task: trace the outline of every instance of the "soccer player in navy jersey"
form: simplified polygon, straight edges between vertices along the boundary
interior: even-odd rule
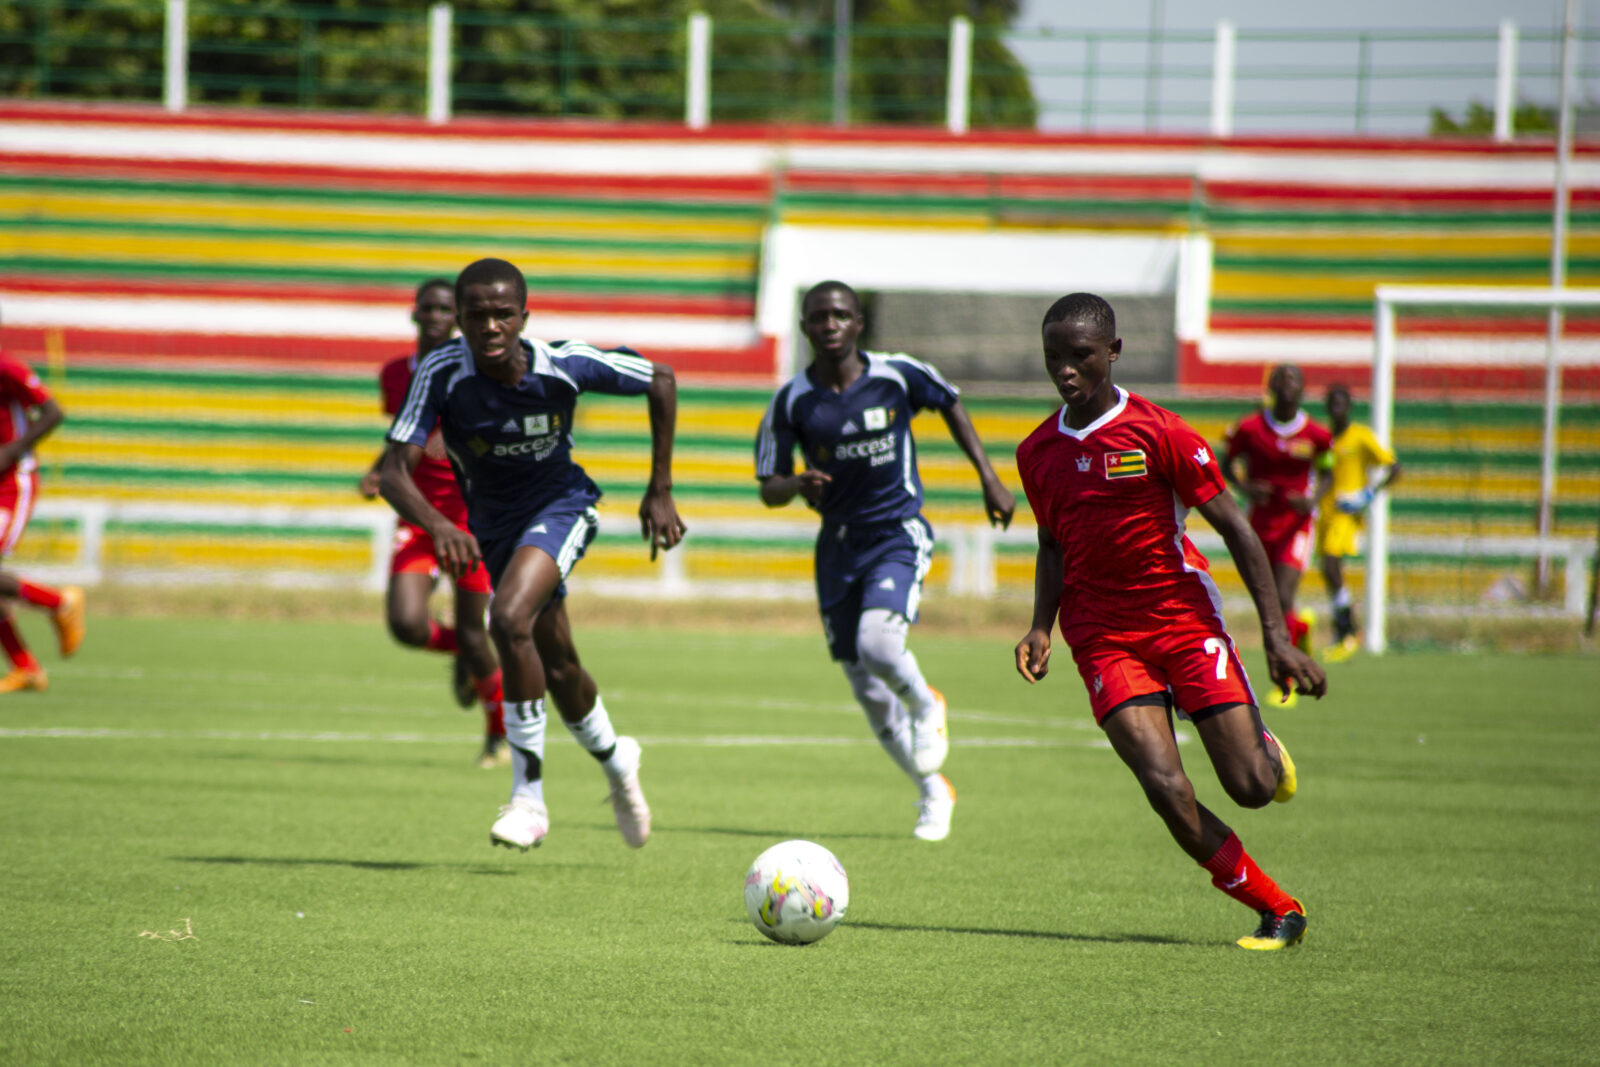
[[[470,264],[454,282],[461,337],[424,358],[388,437],[395,445],[383,462],[380,490],[401,516],[429,533],[441,562],[456,576],[483,560],[494,588],[488,621],[502,667],[506,734],[513,753],[513,793],[490,830],[491,844],[526,849],[540,844],[550,829],[542,782],[547,690],[571,733],[601,764],[610,783],[616,821],[627,845],[640,848],[650,837],[651,814],[639,783],[640,747],[633,738],[616,735],[593,678],[581,665],[565,609],[565,580],[597,533],[600,489],[571,458],[573,412],[581,392],[647,396],[651,431],[651,475],[638,514],[652,553],[677,546],[685,531],[671,496],[671,460],[676,414],[675,378],[670,367],[645,360],[628,349],[603,351],[579,341],[544,342],[520,337],[527,321],[525,278],[506,260],[483,259]],[[426,500],[411,477],[433,426],[438,425],[468,507],[469,530],[459,529]]]
[[[861,351],[857,344],[864,322],[857,293],[841,281],[826,281],[812,288],[803,299],[800,326],[813,350],[813,363],[778,389],[764,416],[755,443],[756,474],[764,504],[779,508],[800,495],[823,518],[815,549],[815,579],[824,630],[832,658],[839,662],[882,747],[920,789],[919,815],[912,833],[921,840],[940,841],[949,835],[956,793],[941,770],[948,752],[946,701],[925,679],[905,640],[915,619],[934,544],[933,530],[921,514],[923,495],[910,425],[916,411],[930,407],[941,412],[953,437],[978,470],[988,520],[1003,527],[1011,521],[1016,501],[996,475],[955,389],[931,366],[908,356]],[[792,454],[798,446],[805,466],[796,473]]]
[[[1226,487],[1217,459],[1201,436],[1175,414],[1112,384],[1111,368],[1121,352],[1112,306],[1094,294],[1074,293],[1055,302],[1042,325],[1045,368],[1064,404],[1017,448],[1018,469],[1039,528],[1032,627],[1015,648],[1015,667],[1031,685],[1047,673],[1056,618],[1086,687],[1094,717],[1181,848],[1211,874],[1214,887],[1259,912],[1259,928],[1237,942],[1246,949],[1275,950],[1300,941],[1306,929],[1305,908],[1258,868],[1227,824],[1197,800],[1181,761],[1169,715],[1174,705],[1191,720],[1229,798],[1249,809],[1292,798],[1298,782],[1290,755],[1261,722],[1255,697],[1222,619],[1221,600],[1205,559],[1188,540],[1184,527],[1188,509],[1196,508],[1222,537],[1254,601],[1273,684],[1322,697],[1324,674],[1290,639],[1267,553]]]

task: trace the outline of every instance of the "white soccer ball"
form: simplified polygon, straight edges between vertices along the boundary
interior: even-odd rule
[[[845,915],[850,897],[847,873],[833,854],[821,846],[805,840],[791,840],[772,846],[758,856],[747,872],[744,887],[745,902],[752,924],[768,938],[785,944],[810,944],[830,933]]]

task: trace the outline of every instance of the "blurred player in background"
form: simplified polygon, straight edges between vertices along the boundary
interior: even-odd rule
[[[29,522],[39,489],[38,467],[32,449],[64,421],[64,412],[29,367],[0,353],[0,463],[0,559],[10,555]],[[85,631],[85,599],[82,589],[70,585],[55,589],[22,579],[7,571],[0,572],[0,640],[13,668],[0,681],[0,692],[43,691],[48,687],[47,674],[23,641],[7,605],[15,599],[48,612],[63,656],[72,656],[81,642]]]
[[[1320,457],[1330,449],[1332,436],[1300,407],[1305,383],[1299,367],[1281,364],[1272,370],[1268,382],[1270,405],[1239,421],[1227,430],[1223,474],[1249,501],[1249,519],[1271,563],[1280,605],[1294,643],[1310,655],[1314,617],[1310,611],[1296,611],[1295,602],[1299,583],[1310,558],[1314,504],[1315,471]],[[1268,703],[1288,707],[1298,699],[1293,689],[1269,694]],[[1246,467],[1242,475],[1237,467],[1241,461]]]
[[[639,514],[652,554],[678,545],[685,531],[671,496],[671,458],[676,416],[676,387],[672,369],[624,349],[604,352],[577,340],[552,344],[521,338],[528,317],[526,281],[515,265],[488,258],[469,265],[454,283],[461,337],[424,358],[388,437],[393,445],[383,463],[380,491],[402,516],[432,536],[441,562],[455,576],[484,564],[494,589],[488,620],[503,670],[504,720],[512,752],[513,789],[490,832],[491,844],[526,849],[540,844],[550,829],[542,778],[547,690],[574,738],[599,762],[611,786],[610,797],[618,827],[630,847],[641,847],[649,837],[652,816],[639,783],[640,745],[616,734],[594,680],[581,665],[565,608],[565,580],[597,533],[599,488],[571,458],[573,414],[578,396],[585,391],[647,397],[651,432],[651,472]],[[413,477],[433,428],[438,426],[467,503],[469,529],[461,529],[427,500]]]
[[[919,788],[921,805],[913,833],[922,840],[941,841],[949,835],[956,793],[940,771],[949,748],[944,697],[927,683],[905,640],[915,618],[934,543],[932,528],[920,514],[923,496],[910,423],[918,409],[938,409],[956,441],[978,470],[988,520],[1003,527],[1012,519],[1016,501],[996,475],[954,387],[929,365],[906,356],[861,351],[857,344],[864,322],[857,294],[843,282],[831,281],[814,286],[804,297],[800,326],[814,353],[813,363],[777,391],[761,424],[754,447],[761,499],[770,507],[784,506],[799,495],[823,517],[815,549],[815,579],[826,639],[882,747]],[[798,445],[805,466],[796,474],[792,455]]]
[[[1382,444],[1368,425],[1351,422],[1351,394],[1347,386],[1338,383],[1329,387],[1325,403],[1333,437],[1330,451],[1324,458],[1324,472],[1320,477],[1316,529],[1316,544],[1322,574],[1332,602],[1336,642],[1323,651],[1324,660],[1343,663],[1359,650],[1351,595],[1344,582],[1343,560],[1360,555],[1359,538],[1364,516],[1376,494],[1396,482],[1402,469],[1394,453]]]
[[[1213,886],[1260,913],[1259,927],[1237,943],[1247,949],[1274,950],[1299,942],[1306,928],[1305,908],[1258,868],[1229,827],[1197,800],[1183,767],[1170,717],[1174,705],[1191,720],[1229,798],[1249,809],[1292,798],[1297,786],[1294,764],[1276,737],[1264,728],[1242,663],[1222,620],[1220,596],[1203,557],[1183,532],[1187,510],[1196,508],[1222,537],[1255,604],[1273,684],[1322,696],[1326,686],[1321,669],[1290,641],[1268,559],[1253,529],[1226,488],[1216,460],[1202,437],[1176,415],[1112,384],[1111,367],[1121,352],[1113,309],[1099,296],[1076,292],[1057,301],[1044,317],[1045,368],[1064,405],[1018,446],[1017,460],[1022,483],[1039,526],[1032,627],[1015,649],[1017,671],[1031,684],[1047,674],[1056,617],[1089,694],[1093,715],[1182,849],[1212,875]]]
[[[485,717],[485,740],[478,766],[489,768],[509,762],[502,719],[501,675],[490,647],[485,624],[490,592],[488,574],[480,564],[459,576],[453,576],[455,627],[443,627],[429,615],[429,600],[442,569],[433,542],[422,526],[402,520],[396,530],[386,594],[386,617],[389,631],[400,644],[454,655],[453,692],[460,706],[469,708],[475,695],[482,701]],[[415,352],[391,360],[380,369],[379,381],[384,413],[392,418],[399,413],[420,359],[452,339],[455,323],[455,301],[452,282],[435,277],[417,286],[411,318],[418,331]],[[412,478],[431,505],[460,529],[467,528],[467,510],[436,429],[428,437]],[[394,446],[387,444],[359,485],[366,499],[377,497],[383,459]]]

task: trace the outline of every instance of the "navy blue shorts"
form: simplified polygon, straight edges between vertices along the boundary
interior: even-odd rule
[[[884,609],[916,622],[923,583],[931,563],[934,540],[932,528],[920,515],[909,519],[870,524],[823,524],[815,547],[815,577],[820,611],[831,656],[836,662],[857,660],[856,639],[860,615],[868,609]]]
[[[539,513],[518,537],[480,543],[480,548],[493,587],[497,588],[504,572],[517,550],[530,546],[541,548],[556,561],[561,579],[553,599],[566,596],[565,581],[598,533],[599,516],[594,507]]]

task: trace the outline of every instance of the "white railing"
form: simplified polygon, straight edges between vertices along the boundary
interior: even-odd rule
[[[94,584],[109,580],[174,585],[251,584],[298,588],[359,588],[374,592],[384,590],[395,523],[393,512],[383,507],[316,508],[47,500],[36,506],[34,520],[67,521],[77,526],[77,553],[69,563],[25,563],[24,570],[43,579]],[[365,533],[369,560],[359,573],[288,567],[268,569],[211,565],[155,568],[111,567],[105,563],[106,529],[111,522],[169,526],[204,525],[248,531],[253,528],[345,529]],[[809,547],[816,535],[815,522],[787,520],[696,520],[682,548],[662,554],[651,577],[611,577],[598,567],[579,568],[571,584],[575,590],[652,599],[808,599],[814,594],[811,579],[690,579],[689,562],[700,543],[722,540],[774,542],[797,550]],[[1558,614],[1580,619],[1584,614],[1587,570],[1597,546],[1583,538],[1409,536],[1390,540],[1391,557],[1423,556],[1461,558],[1507,557],[1534,560],[1541,556],[1562,562],[1565,580],[1564,601],[1556,606],[1468,605],[1450,607],[1463,614]],[[980,524],[951,524],[938,527],[939,548],[947,557],[945,591],[952,596],[991,598],[999,592],[997,557],[1003,548],[1031,548],[1037,541],[1032,526],[1002,531]],[[638,542],[633,522],[612,520],[602,527],[602,542],[619,546]],[[1219,536],[1206,530],[1193,535],[1194,544],[1225,568],[1225,548]]]

